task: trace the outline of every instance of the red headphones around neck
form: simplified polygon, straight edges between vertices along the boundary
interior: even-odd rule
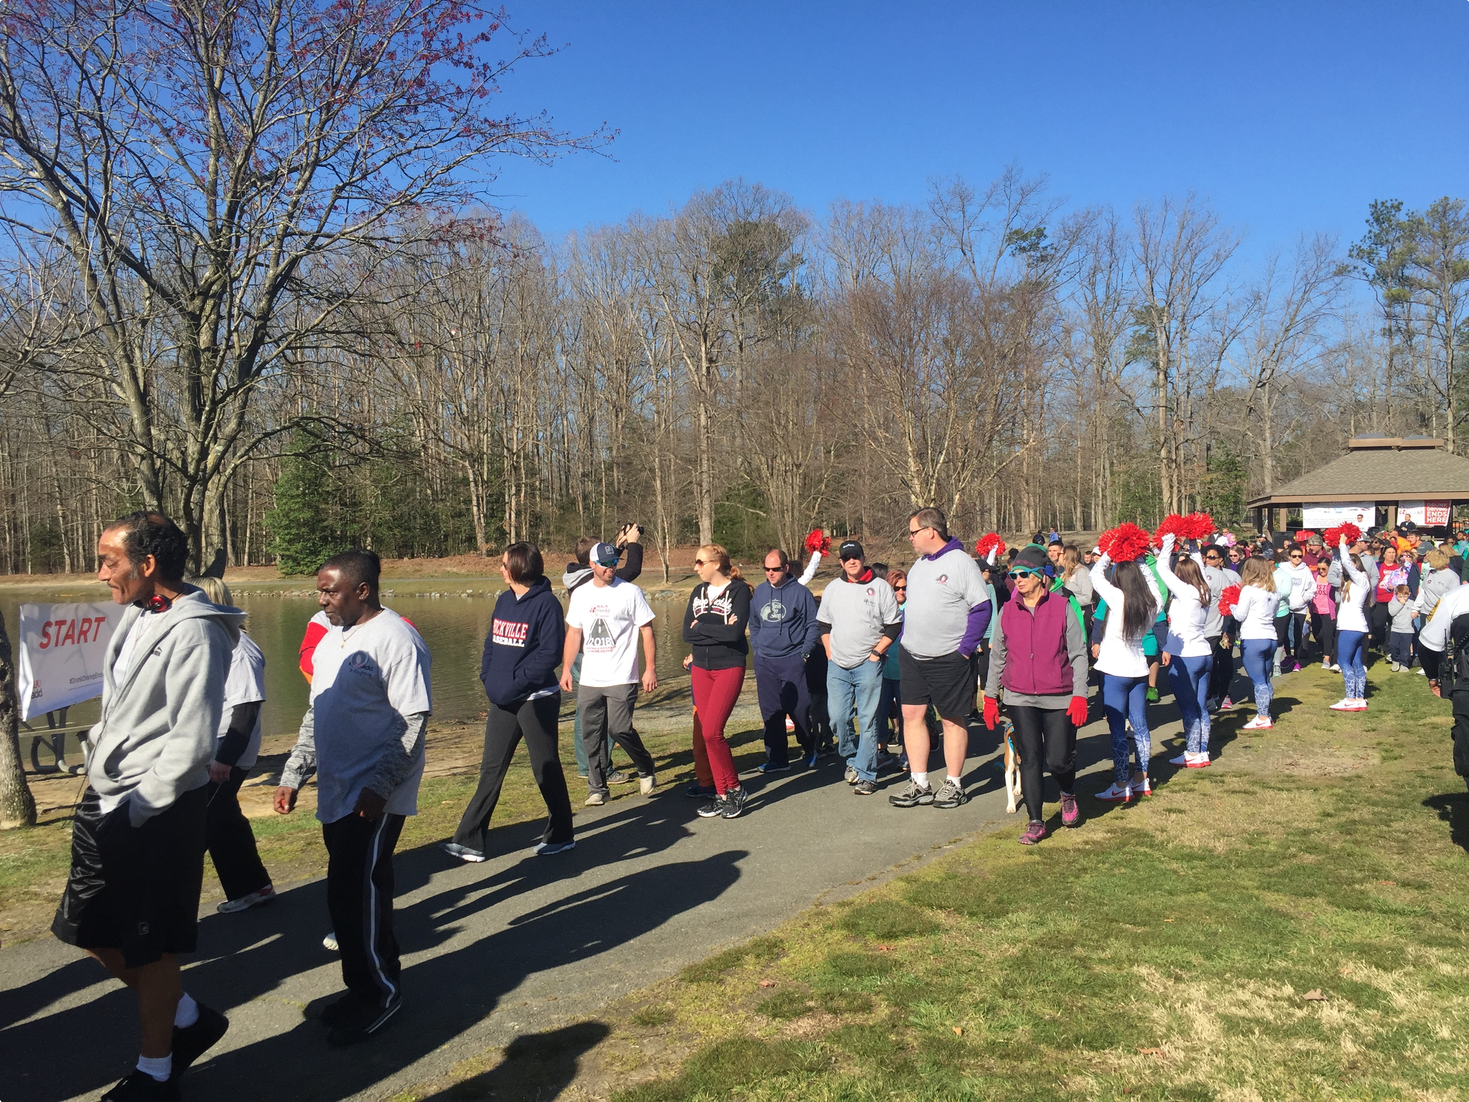
[[[133,602],[137,607],[156,614],[160,614],[169,610],[173,603],[172,599],[160,594],[155,594],[150,598]]]

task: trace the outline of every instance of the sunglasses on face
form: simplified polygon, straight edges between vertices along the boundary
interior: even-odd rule
[[[895,592],[905,592],[908,587],[905,585],[898,585],[893,587]]]
[[[1020,571],[1012,571],[1006,576],[1011,580],[1016,580],[1038,576],[1036,571],[1022,570]]]
[[[693,562],[693,564],[696,568],[706,564],[706,560],[696,558]]]
[[[773,567],[767,566],[763,569],[768,573],[778,573],[783,572],[786,568],[782,566]]]

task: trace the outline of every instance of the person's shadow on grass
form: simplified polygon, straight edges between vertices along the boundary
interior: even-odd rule
[[[610,1034],[610,1027],[601,1022],[587,1021],[557,1029],[517,1036],[504,1050],[504,1061],[490,1070],[455,1084],[424,1098],[420,1102],[466,1102],[473,1099],[555,1099],[575,1078],[583,1055]]]
[[[1432,796],[1423,801],[1423,806],[1434,809],[1441,820],[1449,824],[1451,841],[1465,851],[1469,853],[1469,792],[1463,791]]]

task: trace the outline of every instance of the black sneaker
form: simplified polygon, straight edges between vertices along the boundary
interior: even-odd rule
[[[726,803],[727,797],[716,795],[713,799],[697,808],[697,814],[701,817],[711,818],[724,816],[726,811]]]
[[[861,796],[871,795],[877,793],[877,785],[873,780],[860,780],[854,785],[852,790],[854,794]]]
[[[962,785],[950,779],[946,778],[945,782],[935,794],[932,801],[932,806],[943,809],[950,809],[958,807],[967,802],[968,798],[963,790]]]
[[[696,783],[687,787],[684,792],[688,797],[698,799],[709,799],[717,796],[716,789],[712,786],[705,786]]]
[[[345,1021],[355,1014],[367,1012],[362,1007],[369,1009],[378,1006],[377,1000],[364,997],[352,991],[348,991],[323,1007],[317,1017],[326,1027],[332,1027],[340,1021]]]
[[[189,1027],[174,1027],[172,1034],[172,1077],[176,1079],[195,1061],[222,1038],[229,1028],[229,1020],[221,1013],[199,1003],[197,1021]]]
[[[894,807],[907,808],[933,803],[934,793],[928,785],[921,785],[910,779],[909,783],[900,791],[889,796],[889,800]]]
[[[731,819],[738,817],[744,810],[747,799],[747,792],[742,787],[727,791],[724,800],[724,809],[722,813],[724,818]]]
[[[101,1102],[180,1102],[181,1096],[177,1080],[173,1078],[161,1083],[145,1072],[136,1069],[102,1096]]]
[[[334,1017],[326,1038],[330,1044],[340,1047],[354,1045],[366,1040],[379,1031],[396,1015],[402,1004],[401,996],[395,995],[385,1004],[377,1004],[365,999],[355,999]]]

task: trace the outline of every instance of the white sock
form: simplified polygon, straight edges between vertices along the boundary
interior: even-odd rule
[[[910,776],[913,782],[920,787],[928,787],[928,774],[925,772],[910,771]]]
[[[187,1028],[193,1025],[198,1021],[199,1015],[198,1003],[185,991],[177,1004],[174,1022],[176,1028]]]
[[[962,779],[951,774],[947,774],[947,780],[962,789]]]
[[[137,1070],[144,1072],[159,1082],[167,1082],[171,1076],[172,1066],[172,1054],[159,1058],[148,1058],[140,1055],[136,1063]]]

